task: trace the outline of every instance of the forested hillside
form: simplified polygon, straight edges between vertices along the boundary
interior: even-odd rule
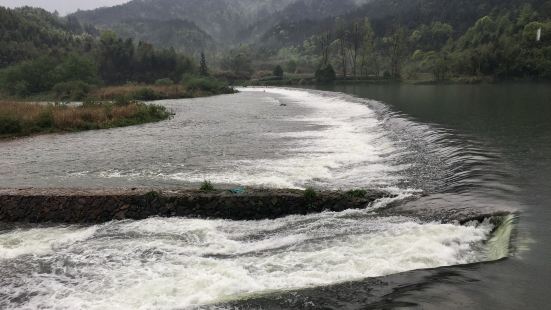
[[[117,37],[115,33],[108,31],[98,35],[92,27],[84,27],[72,17],[62,18],[40,9],[23,8],[15,10],[0,8],[0,43],[0,56],[2,67],[0,71],[0,93],[10,96],[24,97],[51,91],[72,97],[77,97],[89,91],[92,86],[103,85],[123,84],[128,82],[151,83],[161,80],[165,83],[178,82],[188,75],[199,74],[195,61],[173,49],[157,49],[150,43]]]
[[[491,76],[497,78],[532,77],[551,78],[551,1],[537,0],[528,1],[512,0],[459,0],[455,1],[435,0],[373,0],[360,8],[337,18],[326,18],[322,20],[307,20],[296,22],[283,21],[270,30],[258,42],[258,47],[275,52],[275,59],[282,61],[293,61],[291,68],[314,68],[320,65],[333,65],[342,76],[366,76],[416,79],[419,74],[432,74],[435,79],[446,79],[452,76]]]
[[[0,66],[5,66],[46,54],[55,57],[73,53],[93,58],[98,67],[101,80],[110,83],[121,83],[126,80],[150,82],[159,77],[179,78],[180,71],[171,75],[163,68],[178,63],[174,68],[191,67],[192,61],[178,53],[182,52],[196,58],[204,51],[221,75],[231,80],[247,79],[252,76],[271,76],[272,70],[278,64],[286,73],[313,74],[316,70],[348,78],[447,80],[451,78],[551,78],[551,0],[260,0],[135,0],[123,5],[76,13],[64,19],[37,9],[1,10],[2,44],[0,48]],[[106,30],[115,32],[110,34],[111,65],[102,65],[101,53],[106,36],[99,40],[93,37]],[[156,59],[149,66],[138,65],[143,57]],[[144,75],[144,70],[161,71]],[[150,44],[165,48],[156,51]],[[117,68],[109,73],[103,68]]]
[[[0,68],[25,60],[31,59],[45,54],[54,53],[64,53],[70,51],[86,51],[90,49],[91,35],[98,34],[94,28],[89,26],[83,27],[78,21],[73,18],[68,18],[62,19],[44,10],[26,7],[13,10],[2,7],[0,7]]]

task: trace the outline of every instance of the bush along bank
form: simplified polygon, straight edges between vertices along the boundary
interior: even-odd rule
[[[232,88],[224,83],[210,78],[193,77],[179,84],[175,84],[168,80],[165,85],[157,83],[153,85],[131,84],[116,86],[108,86],[94,89],[86,94],[86,100],[93,101],[113,101],[118,102],[126,100],[127,101],[137,100],[142,101],[148,101],[170,99],[179,99],[203,97],[224,94],[231,94],[237,92]]]

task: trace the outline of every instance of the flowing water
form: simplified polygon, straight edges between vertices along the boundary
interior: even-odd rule
[[[111,187],[116,186],[191,187],[206,179],[218,184],[303,188],[309,186],[326,189],[371,188],[384,189],[396,194],[396,198],[380,200],[362,210],[289,217],[276,220],[242,222],[238,221],[154,218],[142,221],[123,221],[91,226],[62,225],[44,226],[1,224],[0,229],[0,308],[174,309],[191,308],[227,309],[346,308],[353,309],[401,307],[446,308],[536,308],[548,301],[536,284],[549,280],[540,276],[550,270],[545,257],[549,250],[534,250],[535,242],[544,242],[550,233],[541,223],[550,217],[548,209],[549,143],[549,89],[535,86],[454,86],[391,86],[346,86],[329,91],[273,88],[243,88],[239,94],[198,99],[159,102],[177,113],[173,120],[133,127],[19,139],[0,143],[0,187]],[[504,210],[515,214],[462,224],[453,221],[456,214],[493,214]],[[514,95],[501,94],[498,90],[511,91],[516,88]]]

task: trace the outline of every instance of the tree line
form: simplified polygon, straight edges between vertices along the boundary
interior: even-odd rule
[[[0,90],[10,96],[28,96],[71,86],[84,89],[92,85],[113,85],[134,82],[151,84],[159,80],[177,82],[188,76],[206,72],[206,60],[204,59],[200,70],[193,59],[172,49],[158,49],[146,42],[135,42],[131,39],[120,38],[114,32],[106,31],[99,35],[81,24],[74,18],[64,19],[40,9],[26,8],[13,10],[0,8],[0,42],[10,44],[0,44]]]
[[[321,33],[313,35],[300,44],[279,49],[274,59],[287,62],[288,70],[299,68],[316,68],[320,71],[334,70],[343,78],[361,78],[416,79],[429,74],[435,81],[464,76],[491,76],[498,79],[521,78],[551,78],[551,1],[549,1],[549,13],[545,10],[536,10],[529,4],[524,3],[516,6],[492,10],[490,14],[481,17],[469,26],[436,20],[426,24],[401,24],[392,18],[383,25],[381,20],[373,21],[367,18],[348,21],[343,18],[337,18]]]

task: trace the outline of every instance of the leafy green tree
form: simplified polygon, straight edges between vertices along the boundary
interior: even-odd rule
[[[349,33],[342,18],[337,18],[335,22],[336,32],[335,31],[336,38],[336,42],[338,53],[338,55],[341,66],[342,73],[344,78],[346,78],[348,73],[347,68],[348,60],[347,62],[348,43],[348,39]]]
[[[361,61],[361,70],[362,74],[368,75],[368,71],[370,67],[375,68],[378,64],[378,60],[375,54],[375,34],[370,21],[367,17],[364,21],[363,30],[363,39]]]
[[[273,75],[279,78],[283,78],[284,74],[284,72],[283,68],[279,65],[278,65],[274,68],[273,73]]]
[[[66,82],[69,81],[81,81],[90,84],[99,84],[98,70],[95,62],[91,58],[84,56],[80,56],[76,54],[70,54],[57,66],[53,73],[56,81]]]
[[[56,65],[55,60],[49,57],[44,56],[30,61],[26,61],[3,70],[0,74],[1,87],[10,95],[25,96],[50,90],[56,83],[55,75],[52,73],[55,71]]]
[[[286,70],[291,73],[296,73],[298,65],[296,60],[291,60],[287,62],[286,66]]]
[[[322,65],[316,70],[315,75],[316,81],[320,83],[327,83],[334,82],[336,79],[336,73],[334,69],[331,64],[326,64],[328,65]]]
[[[386,40],[388,45],[390,58],[390,74],[393,79],[401,79],[401,73],[402,65],[405,59],[406,55],[406,32],[404,28],[399,25],[394,32]]]
[[[249,50],[245,48],[241,48],[239,49],[230,51],[222,60],[221,65],[222,68],[230,71],[237,75],[241,75],[244,74],[249,75],[253,72],[251,55]]]
[[[131,39],[123,40],[117,37],[115,33],[110,31],[107,31],[102,33],[100,38],[97,57],[101,76],[104,81],[109,84],[115,84],[127,82],[132,75],[134,52],[135,51],[133,42]]]

